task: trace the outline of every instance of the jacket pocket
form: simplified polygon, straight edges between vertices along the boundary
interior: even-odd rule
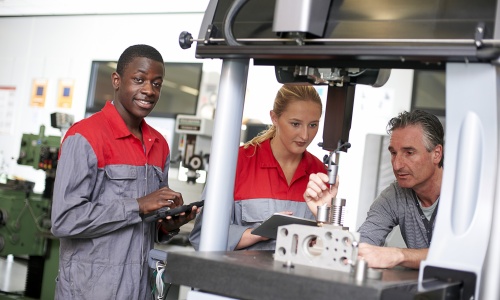
[[[237,201],[240,203],[234,203],[241,205],[241,214],[242,220],[244,224],[249,225],[256,223],[261,223],[267,219],[272,214],[269,210],[269,200],[265,199],[255,199],[253,200],[247,200]]]
[[[113,165],[111,166],[106,166],[105,171],[108,181],[105,186],[106,190],[106,194],[119,195],[123,197],[137,197],[137,184],[138,174],[137,167],[125,165]]]

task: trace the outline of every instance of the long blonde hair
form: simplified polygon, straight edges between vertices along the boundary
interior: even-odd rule
[[[309,85],[284,84],[277,93],[274,101],[273,110],[277,117],[279,118],[287,108],[288,104],[292,101],[310,101],[314,103],[318,103],[322,110],[322,106],[321,99],[317,91],[313,86]],[[264,130],[251,140],[244,144],[245,149],[251,146],[255,146],[259,145],[266,140],[274,138],[276,134],[276,127],[272,124],[268,129]]]

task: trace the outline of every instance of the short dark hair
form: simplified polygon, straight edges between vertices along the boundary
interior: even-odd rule
[[[124,70],[132,60],[138,57],[143,57],[165,64],[162,57],[158,50],[151,46],[143,44],[140,44],[131,46],[124,50],[124,51],[119,58],[116,71],[120,76],[124,76],[123,75]]]
[[[438,167],[443,167],[444,157],[444,130],[442,124],[436,116],[423,110],[415,110],[410,112],[405,111],[390,120],[387,126],[387,131],[390,135],[395,129],[404,128],[411,125],[420,125],[424,133],[424,144],[429,152],[438,145],[443,145],[443,155]]]

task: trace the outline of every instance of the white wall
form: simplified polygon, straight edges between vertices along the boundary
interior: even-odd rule
[[[27,166],[18,166],[12,158],[17,158],[22,133],[38,133],[40,125],[46,125],[46,135],[60,135],[59,131],[50,127],[50,114],[56,111],[73,114],[76,120],[83,118],[87,96],[92,60],[116,60],[125,48],[133,44],[143,43],[152,45],[160,51],[165,61],[186,62],[200,61],[195,58],[194,49],[182,50],[178,44],[178,37],[181,31],[188,31],[197,37],[203,14],[198,12],[194,13],[170,14],[116,15],[6,17],[0,19],[0,39],[2,43],[0,50],[0,87],[4,86],[15,87],[15,92],[10,97],[13,107],[13,121],[7,132],[0,133],[0,151],[7,161],[9,174],[37,182],[36,191],[44,190],[38,183],[43,181],[44,173]],[[56,96],[59,79],[71,78],[75,80],[73,103],[71,109],[56,108]],[[44,108],[30,107],[32,81],[39,78],[48,79],[46,104]]]
[[[7,174],[38,182],[35,191],[39,192],[43,190],[44,173],[27,166],[18,166],[12,158],[17,159],[22,133],[38,133],[40,125],[46,125],[46,135],[60,135],[59,131],[50,127],[50,114],[57,111],[72,114],[78,120],[84,117],[92,60],[117,60],[122,51],[130,45],[140,43],[151,44],[159,50],[166,61],[179,62],[200,62],[195,57],[194,49],[182,50],[178,44],[178,36],[181,31],[188,31],[197,37],[203,15],[197,0],[193,12],[119,15],[84,15],[5,17],[0,18],[0,39],[2,43],[0,50],[0,86],[15,87],[15,91],[9,96],[13,109],[13,121],[7,133],[0,133],[0,166],[2,157],[7,160]],[[389,81],[384,87],[376,89],[363,86],[357,87],[350,138],[352,146],[347,153],[341,153],[339,172],[341,184],[339,196],[348,199],[346,225],[352,227],[355,223],[357,200],[359,195],[362,159],[366,134],[371,133],[385,134],[385,127],[389,119],[400,111],[409,109],[413,71],[394,69]],[[276,93],[280,86],[275,80],[273,67],[250,65],[244,118],[258,119],[265,123],[270,123],[269,113]],[[73,105],[71,109],[56,108],[56,96],[58,81],[66,78],[75,79]],[[47,79],[49,83],[45,108],[30,107],[32,81],[39,78]],[[217,60],[204,60],[204,71],[212,74],[220,72],[221,61]],[[322,128],[310,147],[310,151],[321,159],[325,152],[316,146],[322,135]],[[166,129],[173,125],[166,124]]]

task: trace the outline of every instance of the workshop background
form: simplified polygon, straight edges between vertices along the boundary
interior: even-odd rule
[[[194,117],[201,119],[212,119],[215,111],[221,62],[217,60],[199,60],[195,58],[195,47],[183,51],[178,44],[180,32],[187,31],[197,37],[208,1],[187,0],[183,1],[75,1],[67,2],[52,0],[0,0],[0,184],[15,181],[33,183],[30,204],[26,204],[26,185],[21,186],[20,190],[0,189],[0,299],[22,295],[32,281],[26,279],[31,257],[43,257],[42,261],[34,262],[35,267],[45,264],[45,269],[34,271],[43,274],[42,292],[27,298],[50,299],[53,272],[57,270],[57,242],[47,234],[51,220],[41,223],[51,199],[44,199],[47,179],[53,171],[46,165],[39,165],[40,145],[28,145],[32,141],[46,140],[50,148],[56,148],[65,128],[53,128],[56,117],[71,118],[74,123],[92,112],[92,97],[95,92],[95,62],[115,62],[123,50],[133,44],[150,44],[160,51],[167,65],[166,73],[169,73],[168,64],[190,63],[201,64],[201,76],[191,93],[197,100]],[[378,186],[384,186],[393,177],[386,155],[386,125],[389,119],[398,113],[416,106],[414,84],[417,78],[412,70],[393,70],[389,82],[380,88],[357,86],[350,137],[351,149],[341,155],[339,174],[341,181],[339,196],[347,199],[345,225],[355,230],[365,218],[367,209],[379,191]],[[269,112],[280,84],[275,80],[274,67],[250,66],[243,119],[251,124],[270,123]],[[207,170],[197,170],[194,184],[186,179],[187,170],[178,162],[169,174],[171,187],[183,194],[187,203],[199,200]],[[177,112],[165,111],[147,120],[163,133],[178,155],[182,156],[185,134],[175,132]],[[193,224],[187,224],[183,228],[177,245],[169,245],[177,251],[192,251],[185,238]],[[315,142],[311,143],[309,150],[321,159],[326,152],[316,145],[322,138],[321,127]],[[23,150],[36,150],[33,157],[21,158]],[[327,90],[317,87],[324,100]],[[39,232],[41,238],[33,240],[32,235]],[[2,248],[13,249],[7,254]],[[178,299],[183,298],[182,288]],[[444,84],[436,89],[444,89]]]

